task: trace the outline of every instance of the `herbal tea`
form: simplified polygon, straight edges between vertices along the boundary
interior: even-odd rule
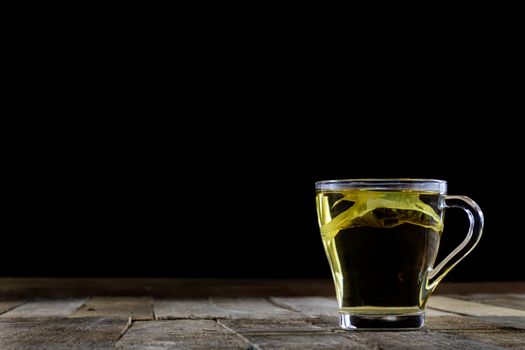
[[[340,310],[350,313],[413,313],[424,309],[425,297],[421,296],[421,289],[428,268],[433,266],[438,251],[440,235],[443,229],[442,196],[438,193],[412,190],[392,191],[350,189],[317,192],[317,208],[322,239],[334,278]]]

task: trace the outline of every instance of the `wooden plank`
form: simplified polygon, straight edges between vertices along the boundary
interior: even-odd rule
[[[275,305],[267,299],[261,298],[211,298],[210,302],[218,308],[223,310],[228,314],[227,318],[248,319],[300,319],[307,318],[307,316],[301,313]]]
[[[86,299],[65,299],[63,300],[38,300],[29,302],[1,315],[0,318],[28,318],[51,317],[65,317],[70,315],[84,303]]]
[[[428,302],[428,306],[434,309],[472,316],[525,316],[525,310],[520,310],[507,308],[479,303],[441,296],[432,296]]]
[[[464,329],[471,330],[471,329],[494,330],[505,328],[525,329],[525,317],[498,317],[494,316],[486,317],[468,317],[468,323],[465,323],[467,318],[462,316],[448,313],[436,317],[427,315],[425,328],[428,328],[434,330],[458,330],[458,322],[463,325]],[[333,317],[323,317],[319,319],[312,319],[308,321],[313,324],[331,330],[340,330],[338,316]],[[452,320],[458,319],[460,321],[452,322]]]
[[[495,345],[505,349],[525,349],[525,332],[519,332],[515,330],[495,330],[497,331],[474,332],[464,332],[462,331],[454,332],[454,334],[460,334],[466,338],[485,342],[486,343]]]
[[[432,309],[427,307],[426,310],[426,317],[442,317],[446,316],[450,317],[455,316],[459,317],[460,315],[455,314],[450,312],[447,312],[439,310]]]
[[[507,327],[519,329],[525,329],[525,311],[523,310],[513,309],[497,306],[463,300],[448,297],[434,296],[429,301],[429,306],[437,308],[441,310],[448,310],[462,315],[473,316],[482,321],[498,325],[501,327]]]
[[[168,320],[160,321],[134,322],[132,326],[120,340],[116,344],[117,348],[134,349],[239,349],[246,349],[251,345],[234,333],[223,327],[213,320]]]
[[[471,317],[458,317],[454,316],[452,317],[442,317],[428,318],[426,322],[426,328],[436,331],[447,332],[452,332],[460,330],[465,331],[494,331],[502,328],[496,324],[490,323],[483,320],[479,318]]]
[[[338,305],[335,299],[336,298],[315,297],[271,297],[270,300],[275,304],[304,314],[311,317],[334,316],[338,316]]]
[[[341,329],[339,325],[339,318],[336,314],[336,316],[327,316],[308,320],[309,323],[316,326],[328,331],[340,331]]]
[[[501,330],[501,326],[487,323],[477,319],[471,318],[466,319],[458,315],[452,316],[431,317],[427,318],[427,325],[423,329],[415,331],[345,331],[340,329],[338,323],[338,319],[334,317],[323,317],[319,319],[312,319],[308,321],[315,325],[344,336],[355,342],[360,342],[366,344],[369,348],[390,349],[496,349],[501,349],[500,346],[511,344],[512,340],[511,338],[512,332],[509,332],[499,340],[490,341],[486,338],[475,334],[471,338],[470,333],[496,332]]]
[[[470,301],[472,301],[514,309],[523,310],[525,311],[525,294],[483,294],[461,295],[449,295],[449,297]]]
[[[215,306],[206,298],[195,298],[191,299],[154,299],[154,311],[156,319],[160,320],[173,319],[213,319],[230,317],[230,313]]]
[[[257,349],[340,349],[346,349],[359,350],[372,349],[367,346],[345,338],[339,335],[331,333],[312,333],[308,331],[302,333],[280,333],[258,334],[246,335],[247,339],[255,345]]]
[[[307,318],[308,316],[285,307],[279,306],[264,298],[213,298],[210,300],[202,298],[198,299],[155,299],[155,315],[159,320],[172,319],[214,319],[233,318],[252,319],[275,318],[298,319]]]
[[[15,308],[16,307],[24,303],[24,301],[16,301],[13,300],[9,301],[0,301],[0,315]]]
[[[283,333],[302,333],[307,331],[312,332],[319,332],[324,333],[328,331],[321,327],[313,325],[310,320],[287,319],[223,319],[218,321],[219,324],[230,329],[235,332],[242,334],[250,334]]]
[[[497,325],[484,322],[480,320],[455,316],[449,317],[444,316],[427,319],[427,330],[400,332],[369,332],[365,331],[351,332],[339,330],[337,317],[327,317],[308,321],[327,330],[351,339],[356,344],[364,344],[370,348],[405,349],[450,349],[486,349],[513,348],[523,344],[523,334],[516,330],[506,330]],[[218,322],[223,323],[239,332],[253,343],[260,346],[266,344],[251,335],[259,333],[266,335],[268,328],[260,327],[260,323],[267,323],[274,322],[276,328],[271,332],[280,332],[287,333],[295,331],[304,331],[304,326],[294,327],[295,325],[288,323],[279,324],[279,321],[258,320],[237,320],[233,321],[227,320],[222,320]],[[309,328],[308,332],[319,332],[319,329],[313,330]],[[307,346],[299,341],[300,346]],[[274,340],[281,338],[269,337]]]
[[[213,298],[210,300],[201,298],[199,299],[181,299],[177,300],[169,299],[156,299],[154,305],[156,318],[160,320],[163,319],[227,319],[225,318],[238,319],[286,318],[295,319],[307,318],[308,316],[276,305],[264,298]]]
[[[377,349],[406,350],[415,350],[426,349],[431,350],[438,349],[449,350],[447,349],[468,350],[480,349],[489,350],[502,349],[502,347],[482,341],[461,336],[454,334],[435,332],[423,329],[416,331],[364,331],[352,332],[338,331],[337,333],[342,335],[350,340],[364,343],[371,348]]]
[[[429,319],[427,323],[427,328],[441,332],[451,333],[457,335],[467,338],[481,341],[506,348],[525,348],[525,331],[504,326],[499,322],[495,322],[487,321],[486,318],[464,317],[441,317]],[[489,320],[495,317],[490,317]]]
[[[371,349],[358,341],[350,341],[341,335],[328,331],[304,321],[298,320],[283,320],[277,319],[269,320],[260,319],[242,320],[218,320],[220,324],[245,338],[258,349],[366,349]]]
[[[12,318],[0,319],[0,346],[1,350],[20,349],[56,349],[60,350],[64,349],[112,349],[115,343],[129,325],[128,320],[99,318],[79,318],[75,319],[65,318]]]
[[[445,331],[461,329],[466,330],[476,330],[480,329],[485,330],[493,330],[514,328],[518,329],[525,330],[525,317],[515,317],[509,316],[507,317],[501,316],[471,317],[458,317],[457,316],[438,318],[431,317],[427,318],[427,327],[438,330],[445,330]]]
[[[490,316],[488,317],[477,317],[480,319],[486,322],[493,323],[503,327],[514,328],[518,329],[525,330],[525,317],[515,316]]]
[[[85,304],[70,316],[73,317],[112,317],[127,318],[131,317],[132,320],[150,320],[154,319],[153,310],[153,299],[150,297],[92,297]]]

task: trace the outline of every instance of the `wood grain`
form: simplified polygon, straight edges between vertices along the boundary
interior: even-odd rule
[[[223,310],[212,304],[210,302],[207,298],[195,298],[191,299],[154,299],[154,307],[156,319],[160,320],[171,319],[208,319],[225,318],[230,317],[231,313],[226,310]]]
[[[457,284],[447,289],[457,294],[431,296],[427,310],[427,322],[424,329],[415,331],[342,331],[338,324],[338,308],[335,298],[326,292],[328,285],[333,292],[331,283],[301,280],[168,280],[126,280],[122,283],[111,280],[73,280],[7,279],[7,284],[0,283],[0,297],[7,294],[11,300],[0,300],[0,349],[147,349],[201,349],[205,348],[234,349],[466,349],[525,349],[525,291],[521,287],[524,283],[476,284]],[[58,298],[14,300],[28,295],[41,297],[49,294],[58,295]],[[71,295],[85,295],[90,298],[71,298]],[[467,288],[477,293],[468,295]],[[54,287],[43,282],[57,283]],[[501,295],[494,291],[505,291]],[[482,289],[488,285],[490,290]]]
[[[0,315],[24,303],[24,301],[0,301]]]
[[[376,332],[368,331],[348,332],[339,330],[338,319],[334,317],[325,317],[308,321],[318,326],[337,333],[343,332],[344,337],[349,337],[354,341],[363,342],[371,348],[400,349],[434,349],[444,349],[449,348],[453,349],[514,348],[523,348],[523,331],[506,327],[500,324],[488,322],[479,318],[455,315],[451,316],[428,317],[425,328],[415,331]],[[499,333],[499,337],[491,336]]]
[[[454,313],[437,310],[430,308],[427,307],[425,312],[427,317],[440,317],[447,316],[451,317],[455,316],[459,316],[458,314],[454,314]]]
[[[470,331],[493,331],[501,328],[496,324],[486,322],[481,319],[472,317],[454,317],[438,317],[428,318],[426,321],[426,328],[436,331],[448,332],[452,332],[457,330]]]
[[[128,297],[94,297],[89,299],[76,311],[70,317],[107,317],[130,318],[133,320],[151,320],[154,318],[153,313],[153,299],[150,297],[138,297],[134,298]]]
[[[301,313],[281,307],[271,302],[267,299],[261,298],[211,298],[210,301],[213,305],[222,310],[228,314],[227,318],[248,319],[301,319],[307,317],[307,316]]]
[[[170,300],[156,299],[154,305],[156,318],[160,320],[165,319],[224,319],[228,318],[233,319],[260,319],[269,318],[296,319],[307,318],[307,315],[276,305],[267,299],[261,298],[216,298],[206,299],[200,298],[198,299],[190,299]]]
[[[476,332],[471,332],[457,331],[453,333],[459,335],[468,339],[476,340],[495,345],[505,349],[525,349],[525,332],[518,332],[514,330],[498,330],[494,331]]]
[[[309,331],[307,331],[300,333],[279,333],[257,334],[246,335],[247,339],[255,345],[259,349],[335,349],[350,349],[357,350],[374,349],[362,344],[358,343],[345,338],[339,335],[331,333],[313,333]]]
[[[480,303],[463,300],[442,296],[433,296],[429,299],[428,306],[434,309],[466,315],[473,316],[525,316],[525,311]]]
[[[318,332],[325,333],[327,330],[323,328],[312,324],[310,320],[306,319],[305,320],[291,319],[287,320],[283,319],[226,319],[222,320],[218,320],[218,323],[240,334],[255,334],[278,333],[291,333],[295,332],[300,333],[307,331],[312,332]]]
[[[300,320],[261,320],[252,319],[248,320],[218,320],[220,324],[245,338],[257,348],[262,349],[372,349],[358,341],[351,341],[340,335]]]
[[[28,317],[32,318],[47,317],[64,317],[70,315],[84,303],[85,299],[65,299],[63,300],[38,300],[29,302],[17,307],[10,311],[0,315],[0,318],[19,318]]]
[[[337,333],[353,341],[364,343],[371,348],[378,349],[407,350],[426,349],[430,350],[439,349],[447,350],[452,349],[464,350],[483,349],[489,350],[500,349],[502,347],[475,339],[466,338],[466,337],[453,334],[437,332],[433,332],[424,329],[416,331],[398,331],[394,332],[380,331],[368,331],[350,332],[338,331]]]
[[[503,327],[513,328],[525,330],[525,317],[515,316],[489,316],[487,317],[477,317],[480,319],[484,321],[489,323],[493,323]]]
[[[113,348],[114,344],[128,326],[128,320],[111,319],[101,318],[79,318],[75,319],[65,318],[41,318],[12,318],[0,319],[0,347],[2,350],[21,349],[26,349],[30,350],[37,349],[54,349],[58,350],[67,349],[109,349]]]
[[[315,297],[273,297],[269,299],[275,304],[304,314],[311,317],[334,316],[338,316],[338,305],[335,299],[336,298]]]
[[[458,335],[465,338],[481,341],[506,348],[525,348],[525,330],[510,327],[503,325],[501,321],[491,322],[485,318],[467,317],[441,317],[428,319],[427,328],[433,330]]]
[[[166,320],[162,321],[135,322],[132,326],[120,340],[116,344],[117,348],[134,349],[242,349],[246,349],[251,345],[234,333],[223,327],[213,320]]]
[[[525,311],[525,294],[513,294],[508,293],[504,294],[483,294],[461,295],[451,295],[450,297],[463,300],[472,301],[508,308],[516,309]]]

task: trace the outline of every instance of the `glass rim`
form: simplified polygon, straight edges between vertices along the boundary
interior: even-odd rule
[[[315,189],[319,191],[334,190],[360,189],[383,190],[416,190],[433,192],[446,193],[447,189],[447,180],[415,178],[359,178],[357,179],[344,179],[324,180],[315,182]]]

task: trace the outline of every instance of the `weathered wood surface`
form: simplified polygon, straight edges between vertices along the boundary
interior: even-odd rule
[[[155,314],[157,319],[224,319],[228,318],[233,319],[270,319],[277,318],[284,319],[305,318],[306,315],[274,304],[269,299],[259,298],[212,298],[208,299],[200,298],[198,299],[166,300],[159,299],[155,301]]]
[[[453,313],[439,310],[434,309],[427,307],[426,310],[426,316],[429,317],[434,317],[451,316],[458,316],[458,315]]]
[[[24,301],[1,301],[0,299],[0,315],[24,303]]]
[[[336,334],[319,326],[313,325],[303,320],[262,320],[253,319],[249,320],[218,320],[220,324],[246,339],[254,348],[263,349],[370,349],[369,347],[358,341],[349,340],[340,334]]]
[[[134,349],[205,349],[209,348],[218,349],[247,349],[250,345],[239,336],[223,327],[215,321],[211,320],[165,320],[167,321],[134,322],[133,325],[126,333],[116,344],[117,348]]]
[[[210,301],[213,305],[226,312],[228,316],[227,318],[248,319],[303,319],[307,315],[281,307],[271,302],[270,300],[261,298],[211,298]]]
[[[522,310],[476,302],[448,297],[442,296],[434,296],[429,299],[428,307],[439,310],[457,313],[459,314],[473,316],[518,316],[525,317],[525,310]]]
[[[46,317],[65,317],[70,315],[84,303],[86,299],[66,299],[62,300],[39,300],[26,303],[7,312],[1,315],[0,318],[22,318],[27,317],[31,318]]]
[[[500,320],[492,318],[492,322],[484,318],[470,317],[439,317],[428,319],[426,328],[432,331],[437,331],[452,334],[471,339],[481,341],[505,348],[525,348],[525,331],[517,327],[507,326],[503,325]]]
[[[499,306],[521,310],[525,310],[525,294],[503,293],[505,294],[483,294],[461,295],[449,295],[452,297],[459,299],[478,302],[491,305]]]
[[[300,312],[311,317],[317,317],[337,315],[338,306],[335,298],[317,297],[272,297],[270,300],[275,304],[288,309]]]
[[[41,317],[37,318],[12,318],[0,319],[0,349],[4,350],[19,349],[35,350],[46,349],[112,349],[116,341],[119,339],[129,326],[129,321],[127,320],[112,318],[48,318]]]
[[[353,341],[358,341],[365,344],[372,349],[388,349],[397,350],[408,349],[412,350],[425,349],[431,350],[438,349],[448,350],[449,349],[459,349],[463,350],[474,349],[486,349],[490,350],[497,349],[502,349],[498,345],[458,335],[438,332],[434,332],[427,330],[422,330],[418,331],[398,331],[394,332],[390,331],[345,332],[341,331],[336,332]]]
[[[72,317],[111,317],[130,318],[133,320],[151,320],[154,318],[153,313],[153,299],[150,297],[94,297],[89,299],[79,308],[72,315]]]
[[[156,319],[161,320],[186,319],[209,319],[224,318],[228,315],[226,311],[221,309],[210,303],[209,298],[194,298],[190,299],[156,299],[154,303],[154,310]]]
[[[477,317],[480,319],[484,321],[489,323],[493,323],[498,325],[501,327],[511,328],[515,328],[525,330],[525,317],[517,316],[490,316],[488,317]]]
[[[337,303],[333,296],[325,294],[319,286],[307,286],[304,294],[288,282],[254,281],[229,286],[229,290],[238,292],[225,296],[214,289],[218,286],[227,286],[227,282],[209,281],[215,285],[207,287],[202,279],[161,284],[189,288],[169,296],[163,295],[168,289],[147,296],[140,293],[135,297],[124,291],[122,295],[110,297],[117,286],[123,289],[123,283],[108,283],[112,293],[90,294],[87,284],[81,288],[86,298],[70,297],[79,291],[73,285],[65,291],[46,289],[43,297],[35,293],[35,284],[26,282],[31,291],[17,296],[19,300],[10,300],[0,297],[0,349],[115,349],[201,349],[205,348],[230,349],[525,349],[525,311],[523,307],[525,292],[515,288],[517,284],[495,286],[491,285],[489,290],[504,290],[501,294],[487,293],[480,285],[471,285],[470,290],[477,292],[471,295],[459,293],[433,296],[427,306],[427,327],[418,331],[344,331],[338,328]],[[7,291],[19,290],[12,284],[2,287],[0,278],[0,293]],[[44,298],[53,290],[64,297]],[[144,280],[144,284],[154,289],[156,285]],[[100,291],[101,285],[96,285],[92,292]],[[263,292],[254,292],[258,285]],[[206,291],[211,291],[209,295],[201,296]]]

